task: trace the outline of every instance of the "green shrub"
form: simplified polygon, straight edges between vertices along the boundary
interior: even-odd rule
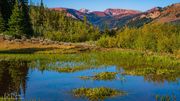
[[[180,25],[170,24],[147,24],[140,28],[124,28],[124,30],[120,31],[118,31],[116,37],[101,37],[98,42],[100,46],[104,47],[108,48],[106,47],[113,48],[111,47],[126,48],[135,49],[146,50],[150,50],[156,52],[166,52],[173,53],[179,50],[180,48]]]

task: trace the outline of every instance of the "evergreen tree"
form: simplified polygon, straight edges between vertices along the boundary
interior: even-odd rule
[[[85,15],[83,20],[84,24],[84,27],[87,27],[87,17]]]
[[[27,0],[21,0],[20,3],[21,1],[20,5],[21,3],[21,8],[23,19],[23,30],[24,34],[26,34],[28,36],[32,36],[33,32],[32,25],[30,19],[29,13],[28,2]]]
[[[11,1],[9,0],[0,0],[0,7],[1,17],[2,17],[4,21],[3,20],[5,28],[6,30],[7,27],[8,19],[10,18],[11,12],[11,4],[10,6]]]
[[[0,0],[0,33],[4,32],[5,28],[5,24],[4,19],[2,13],[2,9],[5,9],[1,7],[3,7],[3,2],[4,1]]]
[[[41,0],[40,8],[40,12],[38,13],[40,13],[39,18],[39,25],[41,25],[42,26],[44,21],[44,17],[45,19],[44,14],[45,10],[44,12],[44,7],[43,0]]]
[[[23,16],[21,11],[19,7],[19,3],[18,0],[16,0],[12,14],[8,23],[9,27],[9,31],[10,33],[9,34],[13,35],[11,36],[19,37],[24,34],[23,31]]]
[[[45,16],[44,12],[45,12],[43,1],[44,0],[41,0],[41,3],[39,8],[38,6],[39,11],[38,9],[39,12],[36,12],[39,14],[37,18],[37,23],[36,24],[38,27],[38,32],[40,36],[42,36],[44,32],[44,22]]]
[[[4,32],[5,30],[5,23],[1,13],[0,11],[0,33]]]

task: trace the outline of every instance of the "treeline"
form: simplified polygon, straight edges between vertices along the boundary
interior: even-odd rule
[[[41,4],[40,6],[31,6],[30,9],[30,14],[34,31],[36,36],[42,36],[46,38],[48,38],[52,40],[70,42],[81,42],[93,40],[97,40],[100,36],[99,29],[88,23],[86,18],[85,16],[83,22],[69,17],[67,17],[66,12],[61,12],[45,8],[44,7],[42,3]]]
[[[100,38],[98,42],[97,42],[99,46],[110,48],[116,47],[119,48],[135,49],[144,50],[151,50],[155,52],[168,52],[172,53],[180,49],[180,25],[170,24],[147,24],[140,28],[130,28],[126,27],[122,30],[117,31],[115,36],[111,37],[107,35]]]
[[[29,12],[28,7],[28,1],[26,0],[1,0],[0,3],[0,33],[4,32],[6,34],[11,35],[18,38],[22,36],[32,36],[33,32],[33,29],[32,29],[30,20],[28,10]]]
[[[100,34],[99,29],[88,23],[86,18],[85,16],[83,22],[69,17],[67,17],[66,12],[61,12],[46,8],[44,5],[42,0],[41,1],[40,5],[34,5],[31,1],[30,5],[28,5],[28,1],[24,0],[2,0],[0,6],[1,4],[0,15],[0,33],[11,35],[14,37],[19,38],[22,36],[33,37],[31,36],[38,37],[42,37],[47,38],[52,40],[70,42],[79,42],[88,41],[93,40],[91,41],[97,40],[100,36]],[[2,5],[6,5],[7,6],[2,6]],[[8,11],[9,13],[5,12]]]

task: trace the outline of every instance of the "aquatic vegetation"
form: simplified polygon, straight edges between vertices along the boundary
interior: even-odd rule
[[[176,79],[180,77],[180,72],[178,67],[176,68],[160,68],[156,67],[158,68],[148,67],[140,67],[138,68],[123,68],[126,70],[122,73],[124,74],[131,75],[135,75],[144,76],[145,80],[149,81],[158,82],[164,82],[165,80],[168,81],[176,81],[178,80]]]
[[[22,100],[17,100],[12,97],[0,97],[0,101],[20,101]]]
[[[166,95],[162,96],[160,95],[156,95],[156,101],[176,101],[176,98],[173,94],[172,96]]]
[[[15,94],[4,94],[4,96],[0,96],[0,101],[21,101],[23,99],[19,98],[21,97]]]
[[[123,50],[125,51],[117,50],[113,50],[115,51],[110,51],[100,52],[102,51],[97,52],[93,52],[74,54],[0,54],[0,59],[3,60],[10,60],[8,59],[15,60],[20,60],[18,59],[25,60],[47,60],[51,60],[55,61],[57,60],[64,61],[83,62],[88,63],[86,64],[101,65],[113,65],[130,67],[133,66],[143,66],[162,67],[179,67],[180,65],[180,60],[172,56],[167,54],[168,55],[152,54],[148,54],[143,52],[133,51]]]
[[[116,75],[119,73],[115,72],[101,72],[103,73],[99,73],[93,76],[81,76],[80,78],[85,80],[89,79],[98,80],[112,80],[116,79]]]
[[[69,72],[67,73],[72,72],[80,71],[86,69],[86,68],[81,67],[77,66],[79,67],[64,67],[60,68],[62,67],[58,68],[55,68],[56,71],[61,72]]]
[[[0,60],[10,61],[17,61],[21,60],[28,61],[31,68],[37,68],[40,70],[50,70],[60,72],[64,72],[68,73],[80,71],[95,68],[100,68],[110,66],[116,66],[118,70],[119,69],[123,68],[125,70],[125,74],[135,75],[139,75],[144,76],[151,79],[156,79],[153,77],[148,75],[158,75],[159,79],[161,79],[166,80],[166,79],[175,81],[179,77],[180,67],[180,60],[172,55],[166,54],[154,54],[156,53],[149,54],[145,52],[136,51],[132,50],[111,50],[109,51],[105,51],[101,52],[101,51],[96,52],[96,51],[92,52],[75,54],[0,54]],[[94,77],[94,79],[100,79],[95,77]],[[82,77],[84,79],[88,77]]]
[[[100,87],[102,88],[81,88],[75,89],[72,91],[74,95],[74,96],[79,97],[85,97],[92,101],[95,101],[102,100],[108,97],[121,96],[128,94],[126,92],[113,89],[104,87]]]

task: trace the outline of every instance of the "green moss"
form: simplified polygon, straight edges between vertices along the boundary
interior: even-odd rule
[[[102,87],[100,88],[81,88],[75,89],[72,91],[74,95],[74,96],[79,97],[85,97],[92,101],[95,101],[102,100],[108,97],[121,96],[127,94],[123,91],[120,91],[109,88]]]

